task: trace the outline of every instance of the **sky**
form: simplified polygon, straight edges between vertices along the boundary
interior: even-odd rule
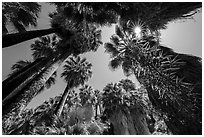
[[[169,23],[166,30],[161,30],[161,44],[168,47],[172,48],[176,52],[194,55],[197,56],[202,57],[202,13],[197,13],[193,20],[177,21]],[[112,82],[114,83],[126,78],[123,73],[121,68],[115,71],[111,70],[108,65],[110,58],[109,54],[105,53],[104,45],[101,45],[97,51],[98,52],[91,52],[81,55],[81,57],[86,57],[88,61],[92,63],[93,67],[92,68],[93,75],[92,76],[87,83],[89,85],[96,89],[102,90],[108,83]],[[12,47],[2,49],[2,80],[6,79],[8,74],[11,72],[10,68],[16,62],[20,60],[32,60],[30,46],[34,41],[34,39],[16,45]],[[49,89],[36,96],[30,103],[27,108],[35,107],[39,105],[44,101],[50,98],[60,94],[65,90],[66,84],[60,76],[63,71],[63,64],[58,70],[57,74],[58,76],[56,80],[56,84]],[[30,29],[44,29],[50,27],[48,13],[53,11],[54,7],[44,3],[42,3],[42,8],[41,13],[38,20],[38,26],[35,28]],[[102,39],[103,43],[109,42],[109,39],[112,34],[114,34],[114,26],[110,27],[106,27],[102,28]],[[134,81],[138,87],[139,85],[133,75],[129,78]]]

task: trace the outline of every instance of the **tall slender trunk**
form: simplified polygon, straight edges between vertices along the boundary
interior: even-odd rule
[[[57,57],[59,61],[60,60],[62,60],[57,56],[61,55],[62,56],[66,56],[67,53],[71,54],[71,51],[63,50],[59,48],[59,51],[55,55],[51,55],[48,57],[44,58],[41,60],[36,60],[36,62],[32,63],[30,66],[26,67],[23,69],[17,74],[7,79],[3,82],[3,89],[2,87],[3,95],[3,106],[5,105],[8,100],[12,99],[17,94],[24,88],[35,78],[42,72],[48,68],[48,67],[52,66],[53,62]],[[60,47],[65,47],[63,46],[67,45],[67,42],[65,41],[66,42],[62,42]],[[67,37],[67,39],[70,39],[72,37]],[[61,53],[60,52],[61,50],[63,52]],[[58,54],[59,52],[60,54]]]
[[[42,58],[40,58],[36,60],[30,64],[25,67],[21,69],[16,73],[8,78],[2,82],[2,99],[4,100],[12,91],[18,87],[18,89],[22,89],[24,84],[26,84],[36,76],[43,70],[39,68],[41,66],[47,62],[48,61]]]
[[[25,108],[30,101],[38,94],[40,90],[44,85],[46,82],[58,68],[66,59],[72,52],[69,50],[63,51],[58,57],[54,59],[53,63],[39,74],[30,84],[29,86],[24,88],[24,89],[20,91],[20,93],[13,97],[8,99],[6,102],[3,102],[3,107],[2,116],[6,118],[7,116],[11,115],[14,111],[18,113],[19,113],[20,110]]]
[[[4,104],[5,104],[17,94],[24,88],[35,78],[48,67],[53,63],[53,58],[54,60],[55,56],[51,56],[42,60],[34,65],[30,68],[26,70],[27,71],[21,73],[11,80],[6,82],[5,83],[2,88],[3,94],[3,101],[2,105],[4,106]]]
[[[67,83],[67,85],[60,100],[55,110],[54,114],[59,117],[60,117],[61,114],[64,106],[67,98],[70,93],[70,89],[72,86],[73,85],[68,85]]]
[[[33,66],[41,61],[44,57],[42,57],[35,60],[35,61],[22,68],[15,73],[11,75],[2,82],[3,85],[5,85],[10,81],[20,74],[24,72]]]
[[[60,28],[51,28],[47,29],[37,30],[22,32],[23,33],[6,34],[2,36],[2,48],[10,47],[11,46],[22,42],[25,41],[38,37],[50,34],[55,33],[61,30]]]
[[[95,111],[95,119],[97,119],[97,116],[98,112],[97,114],[98,108],[98,104],[96,102]]]

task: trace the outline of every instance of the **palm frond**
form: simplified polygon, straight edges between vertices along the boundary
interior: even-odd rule
[[[51,87],[51,86],[55,84],[57,75],[57,72],[55,71],[50,78],[46,81],[45,85],[47,89]]]
[[[120,39],[118,35],[112,35],[110,39],[113,44],[117,46],[118,44],[119,46]]]
[[[11,67],[12,73],[11,73],[8,75],[9,77],[15,74],[20,70],[33,62],[26,60],[27,61],[21,60],[17,62]]]
[[[120,38],[124,38],[124,34],[121,28],[117,25],[116,25],[115,30],[116,36],[117,34]]]
[[[110,55],[111,53],[111,58],[115,57],[120,53],[116,47],[115,48],[114,44],[107,42],[109,43],[105,43],[104,48],[105,46],[105,52],[109,53]]]
[[[11,22],[13,25],[19,32],[26,31],[26,29],[29,25],[36,26],[37,26],[37,19],[40,12],[41,6],[41,5],[36,2],[29,2],[31,3],[23,2],[4,2],[3,5],[3,13],[6,17],[6,22]]]
[[[122,62],[121,58],[115,57],[117,58],[112,59],[109,64],[109,66],[112,70],[116,70],[118,68],[122,65]]]
[[[54,54],[54,53],[57,49],[57,43],[60,41],[54,37],[56,37],[54,34],[51,39],[50,36],[42,37],[41,37],[32,44],[31,45],[31,50],[33,51],[32,55],[34,59],[35,60],[41,57],[47,57],[53,54]],[[51,40],[54,39],[54,41]]]
[[[71,81],[75,84],[72,84],[76,87],[80,85],[81,83],[83,86],[84,82],[85,82],[92,76],[92,72],[91,70],[92,64],[87,61],[86,58],[81,58],[78,56],[76,57],[70,57],[68,61],[67,59],[65,66],[64,64],[64,70],[62,74],[61,73],[61,77],[65,77],[63,78],[69,83]]]
[[[132,71],[132,64],[131,60],[127,60],[122,63],[122,67],[123,71],[126,76],[130,76],[133,72]]]

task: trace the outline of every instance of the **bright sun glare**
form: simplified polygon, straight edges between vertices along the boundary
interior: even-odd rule
[[[141,31],[142,31],[140,27],[138,26],[136,26],[134,30],[135,33],[137,37],[140,37],[141,35]]]
[[[134,30],[136,35],[139,35],[141,31],[141,28],[138,26],[134,28],[136,29]]]

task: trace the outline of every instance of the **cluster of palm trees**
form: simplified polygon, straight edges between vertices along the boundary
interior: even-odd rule
[[[54,134],[83,134],[87,135],[102,134],[150,134],[148,126],[151,119],[147,119],[147,114],[145,114],[151,110],[147,107],[150,103],[148,99],[147,94],[144,89],[135,89],[135,85],[132,81],[128,79],[124,79],[115,84],[111,83],[104,87],[103,91],[95,90],[90,85],[85,85],[80,88],[78,93],[73,89],[69,89],[68,88],[69,92],[65,91],[62,95],[51,98],[47,101],[46,101],[41,105],[34,109],[27,109],[21,112],[20,115],[16,115],[8,120],[4,122],[3,131],[7,134],[27,134],[25,135],[34,134],[47,134],[45,135]],[[122,117],[127,118],[129,122],[128,125],[122,125],[127,121],[117,117]],[[114,129],[109,126],[114,124]],[[63,106],[63,109],[62,109],[58,106]],[[144,91],[146,96],[144,99]],[[137,123],[133,122],[137,120]],[[157,124],[161,126],[161,123]],[[122,122],[123,124],[119,123]]]
[[[13,72],[9,76],[2,84],[2,104],[3,128],[4,134],[52,134],[50,130],[54,130],[53,134],[101,134],[105,134],[105,130],[109,134],[150,134],[149,121],[153,120],[155,116],[148,120],[147,115],[151,115],[149,108],[159,111],[169,130],[174,134],[202,134],[202,119],[202,66],[200,58],[188,55],[175,53],[171,49],[161,46],[159,42],[159,30],[166,28],[167,23],[176,19],[186,19],[192,17],[202,5],[202,3],[124,3],[117,2],[111,3],[96,3],[70,2],[50,3],[56,5],[56,12],[50,14],[51,20],[51,28],[42,30],[26,31],[26,27],[31,25],[36,26],[39,13],[41,7],[39,3],[13,2],[4,2],[2,5],[3,21],[2,26],[3,34],[2,39],[3,43],[2,48],[9,47],[21,42],[38,37],[41,37],[31,45],[33,61],[18,61],[12,68]],[[110,25],[117,22],[115,30],[117,32],[110,38],[111,42],[105,44],[106,52],[110,53],[111,57],[110,65],[114,70],[120,66],[122,66],[125,76],[134,75],[145,89],[141,96],[134,87],[134,83],[128,80],[123,80],[115,84],[109,84],[105,87],[103,92],[98,91],[94,91],[88,86],[83,87],[79,95],[72,93],[75,88],[85,84],[92,75],[91,69],[92,65],[85,58],[81,59],[78,55],[88,52],[97,50],[101,43],[101,32],[98,28],[105,25]],[[61,76],[65,79],[67,85],[61,97],[58,97],[53,105],[42,105],[44,113],[32,112],[28,112],[24,110],[30,100],[43,91],[45,87],[48,88],[55,83],[56,71],[63,62],[65,62],[64,71]],[[15,27],[18,33],[10,34],[7,28],[9,23]],[[139,25],[141,28],[140,38],[136,36],[133,29]],[[16,130],[12,129],[12,118],[18,125]],[[90,117],[83,117],[84,113],[90,114]],[[16,122],[17,118],[22,120],[20,122]],[[147,100],[143,95],[148,95]],[[77,118],[77,113],[82,113]],[[51,36],[43,36],[55,33]],[[107,127],[107,120],[110,125]],[[75,118],[78,120],[72,122]],[[71,98],[75,99],[70,102]],[[106,122],[105,127],[103,122]]]
[[[138,38],[133,34],[129,28],[126,29],[116,26],[116,33],[111,38],[111,43],[105,43],[106,52],[111,54],[110,68],[116,69],[121,65],[124,72],[127,76],[134,74],[140,84],[144,85],[147,90],[150,99],[154,106],[161,110],[168,117],[166,120],[167,124],[171,130],[175,134],[180,134],[189,132],[189,134],[194,130],[194,132],[199,132],[202,130],[196,127],[201,127],[200,122],[202,118],[200,110],[202,110],[201,104],[203,99],[201,98],[202,92],[201,88],[202,76],[202,65],[200,62],[200,58],[193,56],[183,54],[179,54],[174,52],[170,49],[166,47],[159,45],[158,40],[154,36],[146,34],[142,39]],[[192,124],[192,120],[198,124],[193,130]],[[191,116],[187,115],[187,114],[191,113]],[[171,120],[174,118],[175,122]],[[175,129],[174,126],[178,124]],[[189,128],[192,131],[188,131]],[[183,130],[183,125],[185,127]]]

